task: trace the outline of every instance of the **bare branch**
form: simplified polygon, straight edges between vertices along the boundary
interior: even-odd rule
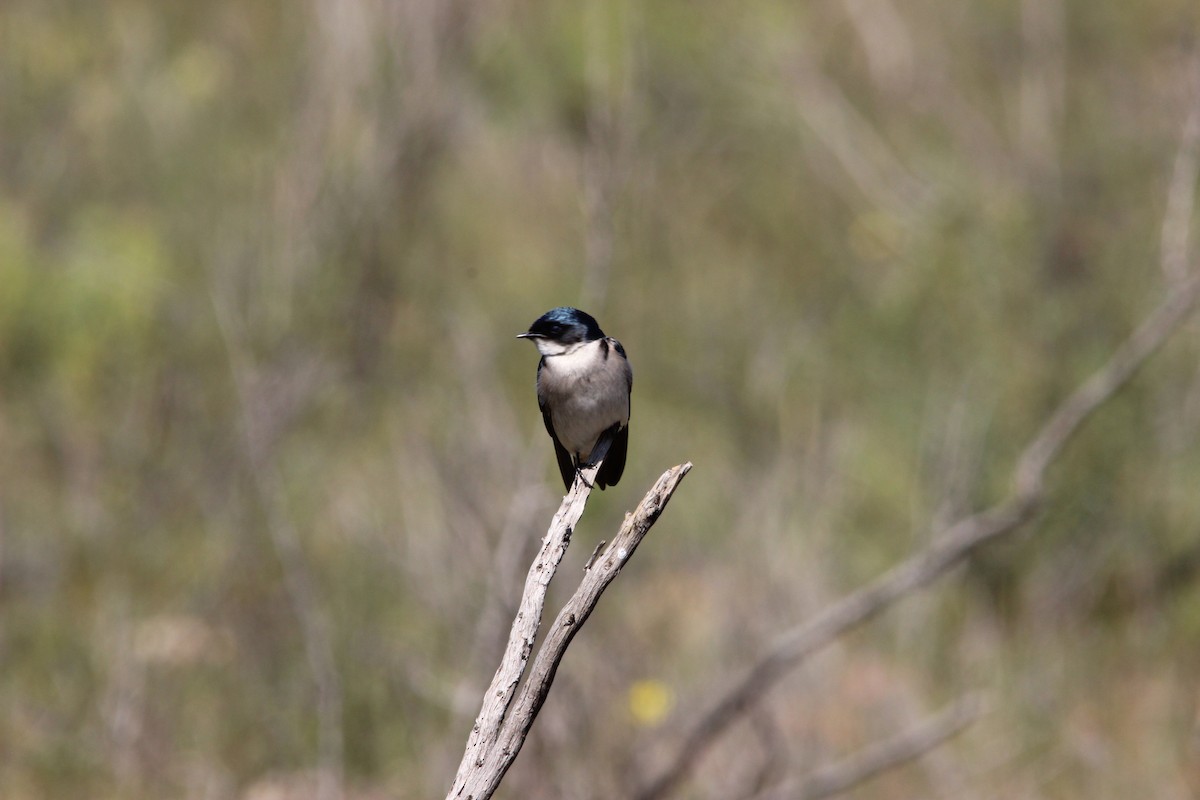
[[[823,74],[818,66],[802,55],[798,55],[791,77],[796,93],[796,109],[802,120],[816,138],[832,155],[856,189],[876,208],[885,211],[900,220],[910,220],[915,210],[923,205],[931,196],[930,186],[922,177],[912,172],[895,153],[879,130],[850,101],[836,83]]]
[[[1186,83],[1192,101],[1184,124],[1171,175],[1160,237],[1160,263],[1165,276],[1169,282],[1179,281],[1186,277],[1189,252],[1191,248],[1190,235],[1197,177],[1200,173],[1200,57],[1193,57]]]
[[[552,520],[541,546],[528,572],[520,604],[499,666],[485,695],[482,707],[472,730],[449,797],[461,795],[467,779],[474,769],[483,765],[485,757],[493,747],[533,648],[543,611],[548,587],[568,547],[571,534],[582,514],[599,468],[599,464],[576,472],[575,479]]]
[[[268,392],[254,378],[255,371],[235,334],[226,307],[213,291],[210,299],[226,350],[237,396],[244,455],[253,486],[266,514],[266,528],[283,572],[285,590],[300,626],[308,666],[312,676],[316,697],[318,769],[316,773],[314,797],[320,800],[333,800],[341,796],[344,769],[343,692],[334,653],[333,633],[300,541],[300,536],[287,505],[284,483],[273,449],[283,424],[279,419],[289,417],[288,410],[280,407],[290,393],[278,391],[268,399]]]
[[[559,613],[536,654],[530,673],[514,703],[513,697],[531,651],[544,605],[546,589],[569,543],[570,534],[579,519],[599,467],[591,467],[578,474],[551,526],[531,570],[505,653],[470,736],[464,757],[447,800],[454,798],[489,799],[515,759],[549,691],[557,669],[570,642],[593,611],[602,593],[618,574],[666,506],[676,487],[692,466],[689,462],[666,471],[624,522],[612,543],[585,573],[582,582]]]
[[[1083,421],[1128,382],[1139,368],[1177,330],[1195,308],[1200,291],[1200,273],[1180,283],[1119,348],[1106,363],[1063,402],[1025,448],[1014,469],[1014,492],[991,507],[958,520],[940,537],[887,572],[818,613],[813,619],[784,633],[757,663],[700,718],[668,766],[637,795],[638,800],[657,800],[672,793],[716,739],[797,664],[843,634],[880,614],[902,597],[937,580],[984,543],[1012,531],[1032,517],[1043,495],[1045,472]]]
[[[514,610],[513,603],[519,594],[522,568],[534,543],[527,541],[528,532],[540,510],[546,491],[539,477],[534,477],[543,467],[545,433],[537,429],[531,435],[513,470],[518,488],[513,491],[489,562],[491,566],[487,572],[483,603],[475,624],[474,647],[469,663],[482,667],[496,661],[505,644],[503,626]],[[473,698],[477,690],[471,689],[466,695]],[[470,712],[468,707],[463,716]]]
[[[977,696],[968,695],[920,723],[890,738],[868,746],[844,760],[816,770],[804,779],[792,782],[756,796],[753,800],[816,800],[841,794],[883,773],[921,757],[963,731],[985,713],[985,706]]]
[[[1016,468],[1015,480],[1018,496],[1034,496],[1040,494],[1046,468],[1057,456],[1066,442],[1088,416],[1114,395],[1178,328],[1194,310],[1200,290],[1200,271],[1194,269],[1192,277],[1180,280],[1167,297],[1114,353],[1103,367],[1095,373],[1062,403],[1021,455]]]
[[[894,93],[907,93],[911,88],[916,61],[913,39],[903,16],[891,0],[841,0],[847,16],[859,38],[872,80],[883,90]]]
[[[1018,143],[1026,177],[1034,186],[1056,197],[1061,193],[1061,156],[1066,65],[1064,40],[1065,16],[1062,0],[1021,0],[1020,12],[1022,50],[1018,105]]]
[[[756,771],[751,782],[752,789],[744,794],[756,799],[762,793],[769,791],[768,787],[779,783],[782,778],[786,776],[789,757],[786,737],[773,713],[760,704],[748,713],[748,720],[751,730],[757,739],[763,752],[763,761]]]

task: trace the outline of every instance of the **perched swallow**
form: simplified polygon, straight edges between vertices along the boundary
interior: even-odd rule
[[[602,464],[595,481],[599,488],[617,484],[623,472],[627,456],[632,370],[623,347],[616,339],[606,336],[592,316],[576,308],[558,307],[545,313],[517,338],[531,339],[541,355],[536,382],[538,401],[546,428],[554,443],[558,466],[566,488],[570,488],[577,470],[594,464],[593,450]],[[610,441],[606,455],[597,446],[606,435]]]

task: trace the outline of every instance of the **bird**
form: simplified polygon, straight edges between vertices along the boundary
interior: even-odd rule
[[[569,490],[577,471],[603,460],[594,482],[601,489],[618,484],[623,472],[627,457],[633,374],[624,347],[615,339],[605,335],[594,317],[576,308],[556,307],[542,315],[517,337],[532,340],[540,354],[536,382],[538,402],[546,429],[554,444],[557,462],[565,487]]]

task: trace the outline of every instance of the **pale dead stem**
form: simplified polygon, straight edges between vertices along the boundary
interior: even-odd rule
[[[253,486],[266,515],[267,532],[281,566],[287,595],[300,627],[307,662],[314,684],[316,702],[318,766],[315,797],[319,800],[336,800],[341,797],[344,767],[343,696],[340,675],[335,661],[332,630],[300,542],[300,536],[287,504],[284,483],[273,451],[282,425],[276,418],[287,418],[290,414],[282,406],[298,403],[296,399],[281,399],[293,394],[308,395],[314,378],[305,378],[303,370],[297,372],[299,385],[290,391],[279,391],[255,375],[255,369],[234,331],[227,306],[214,293],[211,298],[219,330],[225,345],[238,401],[244,455]],[[272,387],[277,390],[275,396],[266,396]]]
[[[1191,106],[1174,164],[1167,215],[1181,217],[1179,222],[1164,221],[1161,267],[1170,281],[1166,297],[1113,353],[1106,363],[1073,391],[1053,412],[1022,451],[1015,466],[1010,494],[985,510],[962,517],[922,549],[871,582],[822,610],[813,619],[782,634],[737,683],[722,693],[716,703],[694,723],[687,737],[666,766],[635,795],[638,800],[659,800],[675,792],[718,737],[750,710],[780,679],[808,657],[848,631],[879,615],[905,596],[937,580],[982,545],[1015,530],[1034,515],[1045,494],[1045,473],[1083,422],[1117,393],[1187,320],[1200,300],[1200,268],[1184,269],[1175,261],[1186,256],[1188,241],[1184,212],[1193,206],[1197,143],[1200,139],[1200,104]]]
[[[794,780],[754,796],[752,800],[818,800],[840,794],[882,773],[912,761],[936,748],[967,728],[985,712],[984,704],[977,696],[968,695],[897,735],[866,747],[846,759],[815,770],[801,780]]]
[[[584,509],[598,466],[580,471],[553,520],[527,576],[525,588],[500,665],[484,697],[481,711],[469,736],[463,759],[447,799],[485,800],[491,796],[521,748],[552,683],[567,646],[595,608],[603,591],[621,570],[663,510],[691,464],[686,462],[665,472],[625,521],[610,545],[595,558],[570,600],[566,603],[547,632],[523,686],[517,689],[532,654],[549,584],[569,544],[570,537]]]
[[[640,800],[657,800],[672,794],[715,740],[801,661],[855,627],[877,616],[904,596],[935,581],[985,543],[1012,531],[1032,517],[1044,495],[1044,473],[1085,419],[1114,395],[1181,325],[1194,309],[1200,292],[1200,273],[1182,281],[1100,368],[1058,407],[1022,452],[1014,471],[1013,492],[990,508],[964,517],[949,527],[943,535],[878,578],[818,613],[813,619],[782,634],[774,645],[699,719],[669,764],[636,795]]]

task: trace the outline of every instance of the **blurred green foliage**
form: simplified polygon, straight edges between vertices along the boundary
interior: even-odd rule
[[[664,467],[690,458],[697,469],[570,653],[533,737],[505,785],[506,797],[622,797],[693,713],[776,634],[919,547],[944,522],[1002,495],[1018,452],[1059,400],[1103,360],[1166,291],[1159,240],[1185,121],[1197,104],[1196,4],[1189,0],[936,2],[560,4],[314,0],[310,3],[12,2],[0,15],[0,797],[306,797],[314,768],[340,769],[349,796],[436,797],[451,777],[533,548],[557,502],[552,460],[531,393],[535,353],[511,337],[553,304],[581,304],[626,345],[636,368],[631,460],[622,485],[594,498],[562,583]],[[945,586],[909,601],[772,694],[776,723],[802,764],[816,764],[894,730],[963,690],[988,688],[998,708],[933,768],[911,767],[861,790],[864,798],[937,794],[1039,797],[1183,796],[1200,774],[1186,736],[1195,723],[1200,612],[1200,351],[1194,322],[1074,440],[1051,474],[1050,502],[1030,531],[988,550]],[[763,758],[755,741],[735,736],[688,790],[695,797],[736,797]]]

